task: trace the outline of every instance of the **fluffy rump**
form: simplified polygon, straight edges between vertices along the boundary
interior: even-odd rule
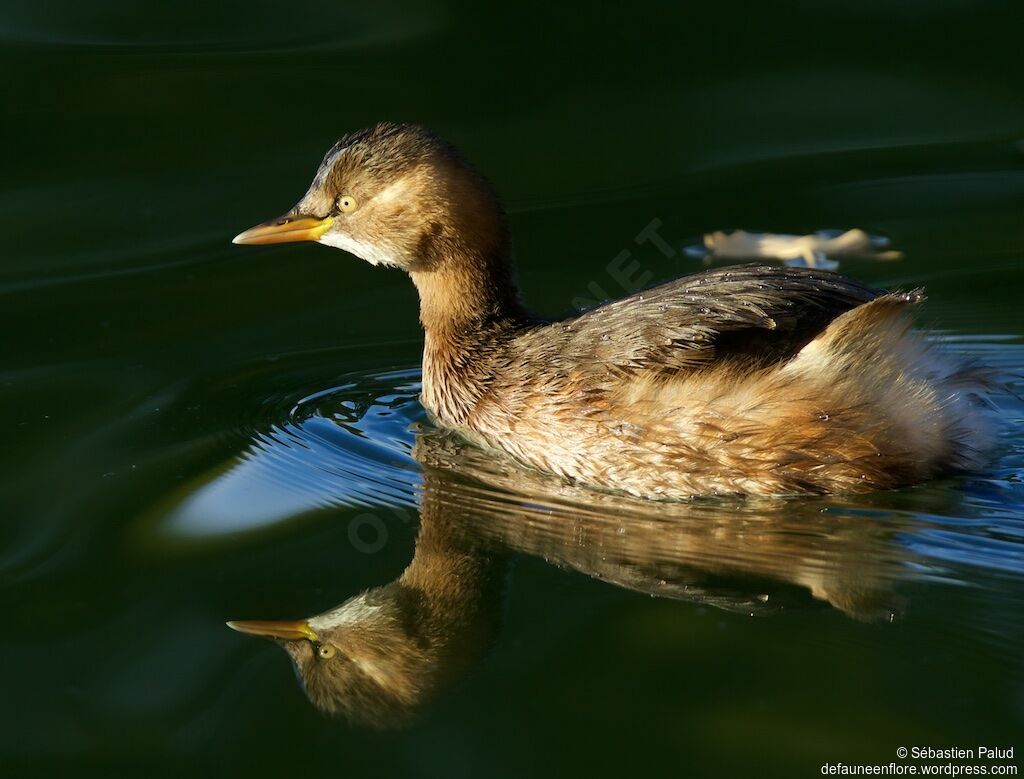
[[[648,448],[686,468],[663,487],[666,494],[748,493],[861,492],[919,482],[946,473],[977,468],[990,439],[984,374],[947,357],[913,330],[907,309],[921,298],[918,293],[884,295],[841,315],[788,362],[755,373],[725,364],[668,381],[646,376],[624,387],[614,406],[628,410],[635,445],[646,439]]]

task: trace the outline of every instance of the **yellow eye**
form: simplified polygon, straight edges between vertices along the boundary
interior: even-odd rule
[[[335,655],[335,648],[330,644],[320,644],[316,650],[318,656],[323,659],[329,659]]]
[[[346,195],[341,197],[338,202],[339,207],[342,212],[346,214],[351,213],[358,207],[358,203],[354,197]]]

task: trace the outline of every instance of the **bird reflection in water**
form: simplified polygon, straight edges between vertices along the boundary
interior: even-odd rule
[[[893,540],[908,520],[890,514],[883,523],[857,512],[843,513],[841,502],[808,499],[678,503],[658,503],[574,487],[546,474],[528,470],[465,443],[451,434],[431,429],[420,434],[413,453],[424,472],[419,528],[413,560],[394,582],[363,592],[324,613],[299,621],[238,621],[227,623],[237,631],[274,638],[292,658],[310,701],[320,709],[360,724],[385,727],[404,725],[435,695],[463,677],[494,641],[500,624],[510,554],[524,553],[626,589],[755,615],[822,601],[856,619],[891,619],[900,608],[894,586],[908,562],[908,550]]]

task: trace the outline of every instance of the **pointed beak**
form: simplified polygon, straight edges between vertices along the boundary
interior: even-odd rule
[[[304,621],[273,621],[251,620],[249,621],[228,621],[225,625],[234,630],[246,634],[277,639],[291,640],[308,639],[314,641],[318,640],[317,633]]]
[[[314,217],[299,215],[286,215],[256,226],[241,233],[233,239],[233,244],[270,244],[305,241],[317,241],[329,228],[334,221],[330,216],[322,219]]]

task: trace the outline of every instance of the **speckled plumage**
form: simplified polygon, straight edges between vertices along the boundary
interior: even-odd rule
[[[440,354],[428,350],[424,370],[424,400],[442,423],[534,466],[591,485],[648,497],[676,499],[699,495],[857,492],[917,482],[947,471],[972,467],[980,453],[985,427],[973,394],[981,388],[974,375],[942,360],[911,328],[906,310],[918,300],[918,294],[881,294],[827,272],[748,266],[693,275],[559,323],[524,325],[509,323],[509,330]]]
[[[988,437],[979,399],[985,388],[975,373],[943,357],[911,329],[908,311],[920,294],[884,294],[832,273],[762,265],[732,267],[695,274],[554,323],[531,317],[521,305],[513,280],[510,242],[503,213],[490,187],[451,148],[421,127],[381,125],[345,138],[329,152],[309,191],[291,214],[330,220],[320,241],[407,271],[418,289],[425,336],[422,401],[439,423],[529,465],[587,485],[653,498],[680,499],[699,495],[858,492],[908,484],[977,465]],[[348,194],[361,204],[354,213],[341,214],[336,203]]]

